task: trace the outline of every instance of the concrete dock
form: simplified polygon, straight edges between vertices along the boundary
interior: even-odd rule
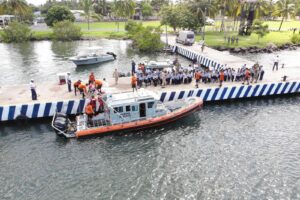
[[[287,68],[281,68],[277,71],[272,71],[270,66],[265,66],[264,69],[265,72],[264,79],[256,84],[244,85],[240,82],[224,82],[222,88],[219,88],[218,83],[199,84],[199,88],[195,88],[195,81],[190,84],[173,85],[169,85],[165,88],[149,86],[146,89],[153,91],[159,96],[161,101],[168,101],[185,98],[191,96],[196,96],[200,97],[205,101],[217,101],[231,99],[238,99],[265,96],[270,96],[296,93],[300,93],[300,67],[295,65]],[[67,85],[58,85],[58,83],[37,83],[37,88],[38,100],[32,102],[29,84],[21,85],[0,86],[0,121],[14,120],[21,115],[30,118],[51,117],[56,110],[70,114],[76,114],[82,112],[89,99],[81,99],[80,95],[75,96],[73,92],[69,93],[67,89]],[[214,50],[206,46],[203,53],[201,47],[196,44],[192,46],[186,46],[175,44],[175,38],[169,38],[169,43],[174,50],[180,55],[184,56],[192,60],[196,57],[198,62],[208,67],[226,66],[233,68],[238,68],[245,64],[250,67],[255,63],[238,57]],[[114,85],[114,79],[110,78],[104,83],[103,90],[109,93],[115,93],[127,91],[132,91],[130,83],[130,77],[120,78],[118,85]],[[286,82],[282,82],[283,75],[288,77]],[[82,77],[82,81],[87,80],[88,77]]]

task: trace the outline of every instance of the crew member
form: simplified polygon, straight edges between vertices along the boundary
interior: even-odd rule
[[[219,87],[222,87],[222,84],[225,79],[225,75],[223,70],[221,70],[219,76],[219,80],[220,82]]]
[[[100,113],[104,112],[104,102],[101,96],[98,96],[99,107],[98,112]]]
[[[95,114],[96,111],[96,101],[97,101],[93,95],[90,100],[90,103],[89,103],[92,107]]]
[[[81,80],[79,80],[73,84],[74,88],[75,96],[77,96],[77,88],[79,91],[78,87],[81,83]]]
[[[30,84],[31,93],[32,97],[32,100],[37,100],[36,86],[33,79],[31,79]]]
[[[197,88],[198,88],[199,82],[201,78],[201,76],[202,76],[200,71],[198,71],[195,73],[196,87]]]
[[[95,86],[98,92],[102,93],[101,89],[103,84],[101,80],[95,80]]]
[[[95,80],[95,77],[93,72],[91,72],[91,74],[89,76],[89,84],[93,83],[91,84],[93,84]]]
[[[85,98],[85,94],[87,93],[86,85],[82,83],[80,83],[80,86],[79,84],[78,88],[80,92],[81,95],[82,93],[82,98],[84,99]]]
[[[72,91],[71,86],[71,77],[69,72],[67,73],[67,77],[68,91],[71,92]]]
[[[91,104],[88,104],[85,109],[85,113],[87,114],[89,120],[90,119],[93,117],[94,113],[94,112],[93,108]]]
[[[116,68],[113,74],[114,79],[115,77],[115,85],[118,85],[118,82],[119,74],[117,70]]]
[[[133,59],[131,64],[132,66],[132,75],[136,74],[135,73],[135,68],[136,64],[134,60]]]
[[[133,91],[133,93],[135,89],[137,92],[137,79],[135,75],[133,74],[131,79],[131,83]]]
[[[250,76],[251,74],[249,69],[247,68],[246,68],[244,80],[242,84],[246,83],[244,82],[247,81],[248,86],[249,84]]]

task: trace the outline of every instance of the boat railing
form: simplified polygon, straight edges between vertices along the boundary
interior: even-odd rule
[[[118,117],[122,120],[121,124],[122,124],[126,121],[124,117],[120,114],[116,111],[118,110],[116,110],[112,107],[108,105],[105,101],[103,101],[104,105],[109,109],[110,107],[114,112],[115,113],[116,113]],[[110,114],[109,116],[109,121],[110,119]]]

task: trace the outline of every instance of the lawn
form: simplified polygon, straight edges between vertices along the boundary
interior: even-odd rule
[[[93,22],[95,23],[90,23],[90,30],[97,29],[95,30],[99,30],[103,29],[104,31],[107,30],[117,30],[118,28],[118,24],[115,22]],[[158,21],[140,21],[142,22],[144,26],[160,26],[160,22]],[[77,25],[83,29],[87,30],[88,28],[88,24],[86,23],[76,23],[76,25]],[[119,28],[120,30],[124,30],[125,28],[125,22],[119,22]]]
[[[258,38],[256,34],[252,34],[251,36],[238,36],[239,40],[239,44],[238,45],[234,44],[234,45],[229,44],[228,46],[227,39],[225,42],[224,38],[225,34],[224,33],[216,32],[207,32],[205,36],[205,41],[208,46],[212,46],[214,47],[218,46],[235,47],[245,47],[254,46],[263,47],[267,45],[269,43],[273,43],[277,45],[280,45],[285,44],[290,42],[293,33],[290,31],[291,32],[284,31],[286,32],[271,32],[267,35],[264,37],[260,39],[259,44],[258,42]],[[196,39],[197,41],[201,40],[202,36],[198,35],[197,34]],[[233,36],[237,37],[237,34],[228,34],[225,36]]]

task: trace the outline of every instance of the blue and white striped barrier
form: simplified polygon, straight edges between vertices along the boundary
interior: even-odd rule
[[[284,82],[280,83],[271,83],[265,84],[249,85],[245,85],[229,87],[215,88],[197,89],[178,91],[167,92],[163,92],[160,97],[160,100],[163,102],[171,101],[179,99],[184,99],[188,97],[199,97],[206,101],[217,101],[233,99],[238,99],[255,97],[259,97],[275,95],[280,95],[298,93],[300,92],[300,82]]]
[[[165,102],[180,99],[184,99],[188,97],[199,97],[206,101],[219,101],[233,99],[237,99],[278,95],[291,94],[296,93],[300,93],[300,82],[281,82],[279,83],[271,83],[251,85],[242,85],[238,86],[217,88],[195,89],[178,91],[162,92],[160,95],[160,101]],[[52,117],[56,110],[64,113],[71,114],[75,114],[82,113],[89,100],[73,100],[53,102],[39,103],[24,104],[16,105],[0,106],[0,121],[8,121],[15,120],[19,116],[25,116],[30,119],[37,118]]]
[[[22,104],[18,105],[0,106],[0,121],[7,121],[14,120],[18,117],[26,117],[31,119],[35,118],[39,118],[52,117],[55,112],[56,111],[65,113],[69,114],[73,114],[82,113],[83,110],[88,102],[88,101],[81,99],[83,100],[74,100],[62,101],[54,102],[38,103]]]
[[[191,60],[197,59],[197,62],[205,66],[206,67],[212,67],[217,69],[223,66],[222,64],[218,63],[218,62],[205,57],[195,52],[183,47],[177,46],[171,46],[171,50],[172,48],[173,52],[175,52]]]

